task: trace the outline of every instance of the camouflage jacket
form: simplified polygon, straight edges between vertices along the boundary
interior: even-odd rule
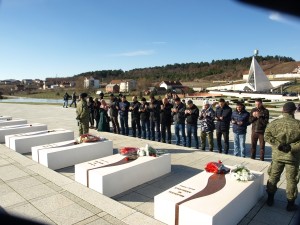
[[[299,163],[300,161],[300,120],[295,119],[294,116],[283,112],[283,117],[275,120],[269,123],[265,131],[264,137],[266,142],[270,143],[272,147],[272,160],[282,161],[288,163]],[[281,144],[291,144],[291,151],[287,153],[278,150],[278,146]]]
[[[82,99],[78,102],[76,110],[76,115],[77,115],[76,119],[80,121],[80,122],[89,121],[89,109],[87,103],[87,101]]]

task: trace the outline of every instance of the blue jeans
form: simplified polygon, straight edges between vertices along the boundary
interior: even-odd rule
[[[179,145],[180,143],[180,134],[178,133],[181,133],[182,141],[182,145],[185,146],[186,146],[186,139],[185,128],[185,124],[180,124],[176,123],[175,126],[175,131],[176,141],[176,145]]]
[[[240,134],[234,133],[234,155],[237,156],[245,157],[245,146],[246,134]]]
[[[127,135],[127,137],[129,133],[128,122],[128,116],[120,116],[121,132],[122,135]]]
[[[64,100],[63,108],[64,107],[66,107],[67,109],[68,105],[68,100]]]
[[[148,140],[150,140],[150,133],[151,135],[150,130],[150,121],[148,120],[141,120],[141,122],[142,136],[145,140],[147,135]]]
[[[197,133],[197,124],[187,124],[187,146],[190,147],[191,147],[191,136],[193,135],[195,141],[195,145],[196,149],[199,149],[199,143]]]

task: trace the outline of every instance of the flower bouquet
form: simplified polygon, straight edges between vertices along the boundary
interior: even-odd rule
[[[120,154],[126,156],[126,159],[129,160],[134,160],[138,158],[138,154],[137,153],[139,149],[140,148],[132,147],[122,147],[124,148],[120,148],[119,151]]]
[[[82,135],[81,135],[77,138],[75,142],[78,144],[83,143],[91,142],[95,142],[100,141],[105,139],[103,138],[89,134],[84,134]]]
[[[210,162],[206,164],[205,170],[208,172],[219,174],[225,174],[229,172],[231,170],[223,165],[222,161],[219,160],[218,162]]]
[[[162,150],[158,150],[153,148],[153,147],[148,144],[146,144],[146,146],[139,149],[138,152],[138,156],[150,156],[157,157],[163,154],[164,154],[166,153]]]
[[[243,165],[235,165],[235,168],[230,170],[232,171],[229,173],[231,174],[231,178],[235,180],[244,182],[253,180],[255,178],[254,174],[251,173],[250,170]]]

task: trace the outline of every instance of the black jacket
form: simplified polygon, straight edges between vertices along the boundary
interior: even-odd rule
[[[194,105],[190,108],[188,109],[187,107],[187,110],[191,110],[191,113],[185,114],[187,124],[197,125],[199,114],[199,110],[197,106],[193,104]]]
[[[269,110],[262,106],[262,107],[258,109],[259,108],[253,108],[251,111],[249,119],[249,123],[252,123],[252,131],[255,132],[260,133],[264,133],[266,128],[269,121]],[[253,117],[253,112],[259,112],[259,118],[255,117]]]
[[[119,103],[117,98],[114,98],[113,102],[111,99],[110,104],[110,108],[109,113],[110,115],[108,116],[113,117],[118,117],[118,107]]]
[[[156,121],[154,122],[160,121],[160,108],[161,102],[157,100],[153,100],[155,101],[152,103],[150,101],[149,105],[150,119],[152,121]]]
[[[171,109],[173,108],[173,105],[169,103],[167,103],[168,104],[164,105],[164,108],[162,109],[160,109],[160,123],[166,125],[171,125],[173,120],[172,115]]]
[[[138,119],[139,121],[140,117],[140,113],[139,110],[141,103],[137,101],[133,102],[130,104],[130,106],[131,118],[134,119]]]
[[[216,108],[216,121],[217,119],[216,126],[216,131],[218,132],[225,131],[229,131],[230,127],[230,123],[232,114],[232,108],[225,104],[223,108],[219,107]],[[220,117],[223,117],[223,119],[220,119]]]
[[[178,106],[175,104],[174,103],[174,108],[178,110],[178,112],[172,112],[173,118],[174,123],[177,124],[184,124],[185,122],[185,112],[186,106],[181,102]]]
[[[140,108],[139,109],[140,113],[140,117],[141,121],[148,121],[150,116],[149,108],[149,104],[147,102],[144,104],[140,104]]]

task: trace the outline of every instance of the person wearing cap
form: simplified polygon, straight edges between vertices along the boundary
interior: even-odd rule
[[[175,133],[176,141],[176,145],[180,145],[180,138],[181,140],[182,138],[182,145],[185,146],[186,146],[186,142],[185,123],[185,111],[186,109],[185,104],[182,103],[179,97],[176,97],[174,100],[174,106],[172,110],[172,114],[174,123]],[[180,137],[180,133],[181,135],[181,139]]]
[[[149,120],[150,114],[149,109],[149,105],[144,97],[141,100],[141,102],[139,110],[141,123],[142,137],[143,139],[147,139],[145,138],[147,137],[149,141],[151,139],[150,126],[150,118]]]
[[[277,184],[284,169],[286,174],[286,192],[287,202],[286,211],[295,211],[297,208],[295,201],[297,197],[298,192],[297,185],[299,181],[300,148],[300,120],[295,119],[294,115],[296,110],[296,105],[292,102],[288,102],[283,105],[282,113],[283,117],[280,118],[273,121],[267,125],[264,135],[265,141],[271,144],[272,148],[272,161],[269,167],[268,172],[269,177],[267,183],[267,188],[266,190],[268,194],[267,205],[272,206],[274,203],[274,196],[277,190]]]
[[[216,133],[218,149],[219,153],[222,153],[222,144],[221,139],[223,135],[224,141],[224,150],[225,154],[228,154],[229,148],[229,134],[230,124],[232,112],[231,106],[230,108],[228,104],[226,104],[225,99],[222,98],[219,100],[218,107],[216,105],[216,116],[215,118],[217,122],[216,123]]]
[[[126,96],[124,94],[121,98],[121,100],[123,101],[119,102],[119,107],[118,105],[119,110],[120,120],[121,127],[121,131],[122,135],[124,135],[128,136],[129,134],[128,119],[128,115],[130,103],[126,100]]]
[[[246,139],[247,127],[249,124],[249,118],[250,114],[245,109],[245,107],[243,103],[239,102],[237,102],[236,106],[236,110],[233,111],[231,118],[232,128],[234,136],[234,155],[237,156],[245,157],[246,156],[245,151],[245,143]]]
[[[141,103],[138,101],[137,96],[133,96],[132,98],[132,102],[130,104],[129,110],[131,113],[131,122],[132,132],[132,136],[135,137],[141,138],[141,129],[140,118],[140,114],[139,110]]]
[[[118,111],[119,109],[118,104],[119,106],[118,98],[115,97],[114,94],[110,94],[109,113],[110,119],[112,123],[113,128],[113,132],[116,134],[120,134],[120,127],[118,119]]]
[[[87,94],[85,93],[81,93],[79,96],[79,101],[77,105],[76,112],[76,116],[77,114],[76,120],[78,121],[79,131],[79,135],[86,134],[89,132],[89,110],[86,99],[87,98]]]
[[[201,145],[201,150],[205,151],[206,145],[206,137],[208,140],[209,150],[212,151],[213,151],[214,146],[213,137],[213,133],[215,129],[214,118],[215,120],[215,112],[211,106],[211,105],[208,100],[204,100],[203,103],[203,109],[201,110],[199,118],[200,122],[201,131],[200,135]]]
[[[251,158],[254,159],[256,158],[256,149],[258,140],[259,140],[260,150],[260,160],[264,161],[265,147],[264,133],[266,128],[269,121],[269,110],[265,108],[262,102],[262,99],[256,99],[255,101],[255,105],[256,107],[251,110],[249,119],[249,123],[252,124],[251,141]]]
[[[188,100],[187,105],[187,107],[185,111],[186,122],[187,136],[187,147],[191,147],[191,141],[192,143],[191,136],[193,135],[195,143],[195,148],[198,149],[199,149],[199,142],[197,134],[197,130],[198,130],[197,124],[199,116],[199,110],[197,106],[193,104],[193,102],[192,100]]]
[[[153,141],[155,141],[155,131],[156,133],[156,138],[159,143],[161,140],[160,122],[160,113],[161,103],[158,99],[157,101],[154,96],[150,96],[149,110],[150,114],[150,121],[151,139]]]
[[[169,104],[169,99],[166,97],[162,99],[163,103],[161,106],[160,113],[161,135],[161,140],[164,143],[168,142],[167,143],[171,144],[172,135],[171,132],[171,125],[173,121],[172,116],[172,110],[173,106],[170,102]],[[166,139],[167,136],[167,140]]]

